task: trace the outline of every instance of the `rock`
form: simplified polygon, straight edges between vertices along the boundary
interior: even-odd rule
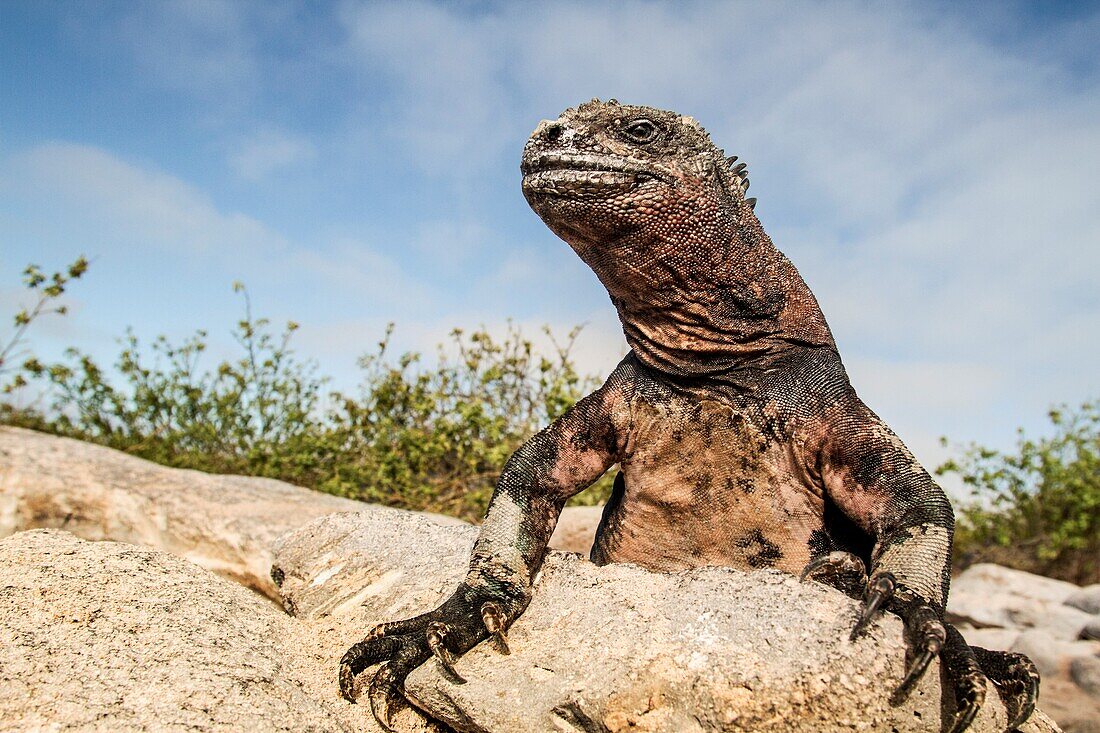
[[[275,598],[279,597],[269,577],[272,556],[269,548],[276,537],[314,518],[333,512],[358,510],[370,505],[316,492],[271,479],[207,474],[199,471],[167,468],[102,446],[11,427],[0,427],[0,537],[35,527],[59,527],[90,540],[111,539],[161,549],[180,556]],[[435,522],[464,524],[460,520],[433,515]]]
[[[1078,609],[1063,605],[1064,601],[1079,590],[1077,585],[991,564],[975,564],[952,581],[947,610],[948,619],[953,622],[977,627],[1024,628],[1041,628],[1057,639],[1075,640],[1092,617]]]
[[[1008,615],[1017,628],[1037,628],[1048,632],[1055,638],[1063,640],[1076,640],[1080,638],[1083,630],[1096,619],[1092,616],[1069,606],[1044,603],[1042,607],[1032,606],[1010,610]]]
[[[1086,693],[1071,680],[1066,677],[1043,679],[1041,686],[1040,703],[1046,713],[1055,719],[1066,733],[1100,733],[1100,700]]]
[[[975,591],[987,590],[1028,599],[1049,602],[1062,603],[1081,588],[1068,582],[1029,573],[989,563],[979,563],[969,567],[953,581],[952,590]]]
[[[940,676],[934,664],[909,701],[895,708],[887,703],[892,687],[902,678],[905,653],[900,619],[888,615],[855,644],[847,640],[858,606],[839,592],[774,571],[745,572],[714,567],[661,575],[628,564],[599,567],[575,555],[552,552],[547,558],[530,607],[510,630],[511,655],[503,656],[484,643],[459,660],[457,667],[468,683],[455,685],[431,659],[408,678],[406,691],[424,711],[460,731],[741,731],[940,730]],[[303,619],[336,628],[346,647],[379,621],[400,619],[431,609],[452,592],[465,573],[474,529],[436,526],[412,515],[385,517],[373,513],[323,517],[283,537],[275,547],[275,568],[286,607]],[[1007,718],[992,687],[972,731],[1003,731]],[[1037,713],[1023,731],[1058,730],[1046,717]]]
[[[1015,629],[987,628],[976,629],[966,628],[959,628],[968,643],[974,646],[978,646],[986,649],[1006,651],[1011,650],[1022,631]]]
[[[1072,660],[1070,664],[1070,678],[1084,691],[1095,697],[1100,698],[1100,656],[1093,655],[1078,657]]]
[[[110,542],[87,543],[56,530],[23,532],[0,541],[0,720],[28,729],[377,730],[366,705],[349,705],[336,695],[335,672],[340,655],[376,620],[405,617],[435,606],[464,575],[476,528],[454,520],[364,505],[273,481],[168,469],[101,447],[12,428],[0,428],[0,536],[33,526],[62,525],[91,540],[122,540],[167,550],[266,593],[276,594],[266,566],[277,534],[298,528],[277,546],[275,573],[292,616],[245,589],[164,552]],[[464,730],[637,730],[876,730],[922,730],[939,726],[939,677],[933,668],[909,702],[894,710],[885,701],[902,670],[901,622],[889,616],[855,645],[845,641],[855,613],[853,603],[836,592],[773,572],[747,574],[720,567],[662,576],[627,565],[598,568],[572,555],[550,554],[532,606],[511,632],[515,654],[504,658],[480,646],[458,663],[472,682],[455,687],[431,661],[409,678],[409,690],[424,709]],[[992,690],[973,731],[1000,730],[1005,716]],[[439,727],[411,708],[396,719],[400,733],[433,731]],[[1024,731],[1058,730],[1038,712]],[[1054,680],[1085,698],[1067,676]],[[330,514],[350,508],[364,508],[360,515]]]
[[[1053,637],[1049,632],[1033,629],[1022,632],[1010,649],[1026,655],[1033,660],[1043,676],[1067,676],[1072,661],[1076,658],[1094,655],[1100,652],[1100,643],[1091,641],[1067,641]]]
[[[549,544],[552,549],[580,553],[587,557],[594,542],[596,530],[602,517],[603,506],[578,506],[567,507],[563,510]]]
[[[331,650],[318,654],[312,631],[254,593],[182,559],[157,551],[114,542],[87,542],[61,530],[33,530],[0,539],[0,719],[3,730],[91,730],[136,731],[151,730],[378,731],[366,708],[342,702],[334,690]]]
[[[1100,615],[1100,584],[1093,584],[1082,588],[1065,599],[1064,603],[1067,605],[1093,615]]]
[[[442,527],[416,514],[378,507],[366,512],[334,514],[327,522],[313,521],[279,539],[273,547],[275,559],[271,574],[277,581],[284,608],[298,618],[321,618],[330,616],[337,620],[375,615],[378,621],[399,617],[406,612],[427,610],[424,604],[435,605],[442,595],[450,593],[465,574],[477,529],[473,527]],[[360,636],[367,630],[360,622],[356,627]]]

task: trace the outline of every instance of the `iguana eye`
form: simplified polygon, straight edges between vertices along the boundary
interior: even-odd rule
[[[626,122],[621,129],[623,134],[629,139],[634,142],[643,144],[652,142],[658,137],[660,130],[656,124],[645,118],[639,118]]]

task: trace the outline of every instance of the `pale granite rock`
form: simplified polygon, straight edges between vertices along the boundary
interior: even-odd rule
[[[774,571],[748,573],[726,568],[705,568],[674,574],[655,574],[630,564],[598,567],[574,554],[550,553],[531,604],[510,632],[512,655],[503,656],[484,643],[459,660],[456,668],[469,682],[456,685],[432,659],[408,678],[407,691],[422,709],[460,731],[939,731],[942,706],[938,667],[934,664],[910,700],[898,707],[889,706],[890,691],[903,674],[905,652],[900,619],[888,615],[855,644],[846,639],[857,614],[856,604],[837,591]],[[288,609],[316,624],[329,624],[351,644],[376,622],[402,618],[434,608],[464,576],[474,530],[434,526],[412,515],[386,517],[374,513],[327,516],[289,534],[277,544],[275,570]],[[993,687],[972,731],[1003,731],[1007,719]],[[1058,728],[1038,713],[1024,731],[1052,731]]]
[[[61,530],[32,530],[0,540],[0,730],[33,731],[378,731],[367,709],[341,701],[332,682],[331,659],[317,651],[311,640],[319,635],[256,594],[187,561],[162,552],[123,543],[85,541]]]
[[[976,627],[1023,628],[1040,628],[1060,640],[1075,640],[1092,618],[1086,613],[1063,603],[1080,589],[1075,584],[985,563],[971,566],[952,581],[947,609],[948,619]]]
[[[577,506],[575,507],[566,507],[562,512],[549,544],[552,549],[579,553],[587,557],[594,542],[596,531],[603,513],[603,506]]]
[[[86,539],[123,541],[169,551],[277,599],[277,593],[269,578],[272,542],[280,535],[315,518],[332,512],[355,511],[371,506],[266,478],[206,474],[198,471],[168,468],[95,444],[0,425],[0,537],[22,530],[43,527],[62,528]],[[428,514],[439,523],[463,525],[461,520]]]

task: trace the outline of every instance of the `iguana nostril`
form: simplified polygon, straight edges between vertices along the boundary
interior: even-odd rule
[[[548,124],[545,128],[543,133],[545,140],[552,142],[557,141],[561,136],[563,131],[563,127],[560,123],[554,122]]]

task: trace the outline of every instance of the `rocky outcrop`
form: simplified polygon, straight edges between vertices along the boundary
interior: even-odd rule
[[[335,515],[298,531],[278,551],[282,583],[299,617],[290,617],[255,594],[180,558],[124,543],[84,541],[58,529],[23,532],[0,541],[0,720],[20,730],[378,731],[366,706],[344,703],[336,693],[334,668],[341,653],[380,612],[407,613],[417,601],[431,601],[448,591],[464,562],[447,554],[469,545],[469,529],[443,527],[405,513],[385,511],[363,515]],[[462,731],[763,731],[938,730],[939,692],[934,672],[905,706],[890,709],[883,696],[901,670],[900,624],[889,618],[854,646],[842,640],[854,608],[839,593],[774,573],[745,574],[716,568],[678,575],[655,575],[629,565],[598,569],[573,555],[552,555],[533,605],[512,631],[513,654],[505,658],[480,646],[458,663],[471,682],[455,686],[430,661],[410,677],[408,688],[421,707]],[[973,730],[1000,731],[1005,716],[994,695]],[[396,719],[399,732],[419,733],[440,728],[409,709]],[[388,556],[373,553],[373,535],[386,542],[403,537]],[[1038,713],[1023,731],[1057,731],[1046,717]],[[804,604],[798,616],[776,611],[792,601]]]
[[[276,537],[319,516],[335,512],[358,511],[369,505],[265,478],[221,475],[165,467],[101,446],[12,427],[0,426],[0,537],[30,528],[62,528],[88,540],[113,539],[161,549],[181,556],[277,599],[278,595],[269,578],[270,546]],[[602,512],[602,507],[566,507],[549,545],[555,549],[589,553]],[[463,525],[463,521],[442,515],[421,513],[440,524]]]
[[[1064,602],[1067,605],[1093,615],[1100,615],[1100,584],[1093,584],[1082,588],[1071,594]]]
[[[996,565],[983,563],[971,566],[952,581],[948,612],[954,622],[978,628],[1042,628],[1057,639],[1076,640],[1081,630],[1094,618],[1089,614],[1065,603],[1081,589],[1074,584]]]
[[[483,643],[458,661],[457,669],[469,682],[457,685],[431,660],[408,677],[407,691],[427,713],[461,731],[924,731],[940,729],[941,695],[937,670],[931,670],[909,701],[898,707],[888,705],[890,690],[901,678],[905,654],[900,620],[888,615],[855,644],[846,640],[857,613],[855,604],[837,591],[774,571],[746,573],[726,568],[704,568],[676,574],[655,574],[627,564],[598,567],[573,554],[551,553],[541,574],[532,604],[510,632],[511,655],[505,657]],[[347,647],[376,622],[407,617],[438,605],[465,573],[472,529],[435,527],[411,516],[388,517],[369,513],[326,516],[286,536],[276,546],[275,570],[287,608],[303,620],[332,626]],[[974,731],[1002,731],[1007,719],[992,687]],[[1040,714],[1024,730],[1055,730]]]
[[[948,607],[948,617],[957,623],[970,643],[992,649],[1010,650],[1029,655],[1042,673],[1041,703],[1069,733],[1100,733],[1100,616],[1091,613],[1099,586],[1079,587],[1073,584],[991,564],[976,564],[953,580]]]
[[[603,513],[603,506],[577,506],[565,508],[560,515],[558,523],[549,543],[551,548],[564,551],[579,553],[587,557],[594,542],[596,531]]]
[[[476,529],[461,522],[350,502],[273,481],[167,469],[103,448],[11,428],[0,428],[0,535],[42,525],[64,526],[89,539],[130,542],[85,542],[59,530],[21,532],[0,542],[0,728],[66,730],[378,730],[364,705],[349,705],[337,696],[334,670],[343,651],[377,621],[404,617],[435,606],[463,576]],[[890,709],[886,698],[902,672],[901,622],[889,615],[854,645],[846,640],[856,606],[836,591],[773,572],[744,573],[719,567],[663,576],[625,565],[597,568],[574,554],[550,553],[531,607],[511,631],[513,654],[504,658],[483,644],[458,662],[469,684],[456,685],[431,661],[409,677],[409,691],[426,713],[461,730],[736,731],[937,730],[944,705],[935,668],[906,705]],[[1080,694],[1095,683],[1095,667],[1077,660],[1043,694],[1063,683]],[[999,731],[1006,717],[992,688],[975,731]],[[397,719],[399,731],[416,732],[439,727],[411,709]],[[277,596],[292,615],[224,577]],[[1025,731],[1057,730],[1038,714]],[[593,528],[599,510],[582,508],[581,519]],[[1009,635],[1008,627],[988,626],[975,633]],[[267,576],[272,557],[279,590]],[[586,528],[574,538],[587,551]]]
[[[277,594],[269,576],[272,543],[278,536],[319,516],[335,512],[360,510],[368,505],[264,478],[208,474],[199,471],[168,468],[93,444],[0,425],[0,537],[28,528],[61,528],[89,540],[111,539],[166,550],[277,599]],[[443,524],[464,524],[458,519],[429,514]]]
[[[333,692],[331,650],[319,650],[302,625],[250,591],[167,553],[115,542],[87,542],[60,530],[35,530],[0,539],[0,730],[164,731],[334,731],[377,730],[366,709],[342,703]]]

